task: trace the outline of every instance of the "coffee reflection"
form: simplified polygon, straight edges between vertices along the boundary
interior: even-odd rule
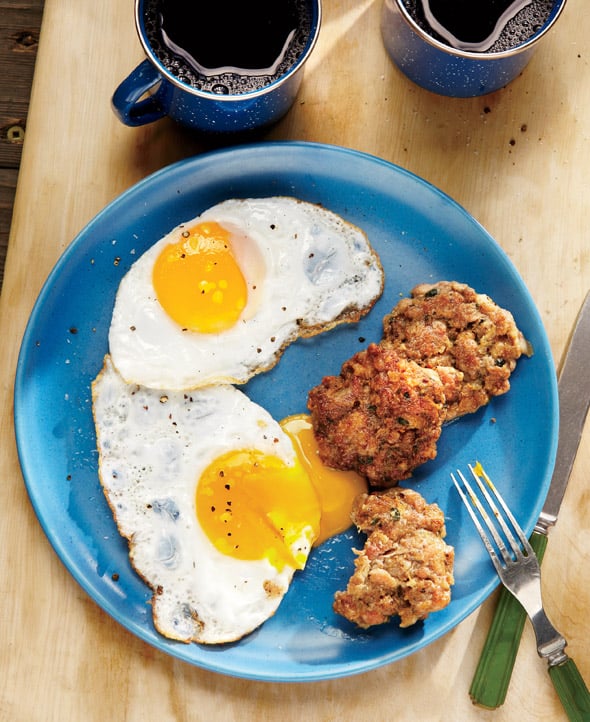
[[[548,18],[554,3],[553,0],[418,0],[418,18],[421,14],[429,32],[456,49],[477,52],[495,52],[507,50],[529,39],[541,28]]]
[[[293,3],[274,0],[226,1],[222,13],[215,3],[200,3],[198,8],[183,0],[167,0],[161,4],[160,19],[163,41],[170,50],[182,57],[194,67],[197,72],[207,76],[228,72],[234,72],[241,75],[273,75],[282,61],[293,38],[297,27],[297,14]]]
[[[261,89],[289,71],[303,53],[311,31],[311,8],[309,0],[228,0],[222,3],[179,0],[152,0],[146,4],[146,28],[150,44],[164,67],[182,82],[198,89],[219,94],[240,94]]]

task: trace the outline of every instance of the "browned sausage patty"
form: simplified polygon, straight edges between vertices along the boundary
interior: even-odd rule
[[[436,456],[436,443],[440,435],[444,414],[444,401],[443,385],[437,373],[401,356],[395,349],[383,345],[371,344],[367,349],[358,353],[344,363],[339,376],[328,376],[308,394],[308,404],[321,460],[329,466],[341,469],[353,469],[365,477],[372,486],[389,487],[410,476],[413,469]]]
[[[397,487],[386,491],[359,495],[355,502],[351,516],[358,529],[368,535],[364,548],[355,558],[355,570],[345,591],[340,591],[335,594],[334,610],[362,628],[387,622],[396,614],[400,617],[400,627],[407,627],[448,605],[451,595],[450,588],[454,581],[453,574],[454,550],[443,541],[446,532],[443,513],[436,504],[427,504],[421,495],[414,491]]]
[[[510,387],[509,378],[516,365],[517,359],[523,354],[531,355],[530,347],[517,327],[511,313],[499,307],[486,295],[477,293],[467,285],[453,281],[442,281],[435,284],[420,284],[413,289],[410,298],[403,299],[384,319],[384,342],[395,348],[399,354],[439,373],[444,385],[446,400],[446,421],[471,412],[488,403],[491,397],[507,392]]]

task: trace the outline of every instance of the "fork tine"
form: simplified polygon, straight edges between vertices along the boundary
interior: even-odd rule
[[[456,470],[463,483],[468,490],[471,497],[474,503],[472,504],[458,482],[453,473],[451,473],[451,478],[486,548],[494,566],[499,574],[502,568],[499,558],[489,538],[479,520],[475,512],[473,507],[479,503],[467,481],[461,471]]]
[[[505,564],[509,564],[515,559],[520,559],[524,557],[522,551],[494,501],[486,489],[476,471],[483,470],[480,464],[476,464],[475,469],[470,464],[468,466],[484,498],[496,519],[497,523],[504,534],[512,550],[513,557],[507,547],[504,539],[500,534],[498,527],[493,521],[472,487],[459,469],[458,473],[469,494],[470,503],[468,507],[471,511],[475,506],[491,535]],[[489,482],[498,500],[505,509],[506,507],[488,477]],[[486,548],[490,551],[491,541],[490,545],[486,544]],[[482,531],[478,530],[483,540]],[[507,514],[512,516],[508,509]],[[463,497],[464,503],[467,497]]]
[[[522,554],[527,555],[533,555],[534,552],[526,536],[507,505],[481,464],[477,462],[474,467],[470,464],[467,465],[471,472],[508,539],[514,552],[517,556]],[[482,478],[487,486],[492,492],[496,500],[500,505],[505,515],[509,520],[522,546],[519,546],[505,521],[483,483]]]
[[[506,523],[496,504],[483,483],[478,473],[482,466],[476,464],[477,472],[469,463],[468,467],[481,492],[511,548],[513,553],[517,559],[522,556],[522,552],[510,529]],[[503,540],[499,534],[497,528],[481,504],[479,504],[478,509],[499,548],[506,563],[510,562],[512,558]],[[488,477],[487,481],[498,500],[508,514],[510,514],[509,510],[505,507]]]
[[[472,508],[476,508],[488,529],[505,563],[507,564],[512,561],[512,557],[509,552],[503,539],[500,535],[496,525],[492,522],[488,513],[473,489],[461,471],[458,471],[459,475],[469,494]],[[503,520],[493,502],[485,492],[485,489],[482,489],[480,480],[475,475],[475,479],[491,507],[494,514],[499,521],[500,525],[504,532],[510,534],[509,530],[505,526]]]

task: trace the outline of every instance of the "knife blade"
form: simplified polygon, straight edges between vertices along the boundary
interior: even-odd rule
[[[579,312],[562,359],[558,377],[559,412],[560,418],[558,444],[554,469],[550,486],[544,505],[530,540],[541,563],[544,555],[550,529],[555,525],[573,466],[590,404],[590,383],[580,383],[585,378],[590,355],[590,292],[588,292]],[[506,589],[502,588],[492,622],[469,691],[470,696],[474,704],[493,710],[502,705],[505,700],[525,621],[527,616],[519,602]]]

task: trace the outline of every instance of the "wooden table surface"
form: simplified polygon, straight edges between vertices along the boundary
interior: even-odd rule
[[[134,31],[132,4],[113,0],[46,0],[0,306],[0,335],[3,353],[0,368],[0,719],[12,722],[79,720],[235,720],[339,720],[565,720],[527,624],[506,704],[494,713],[473,707],[467,692],[493,609],[495,595],[444,638],[400,662],[351,678],[306,684],[273,684],[234,679],[195,668],[151,648],[121,627],[86,595],[62,565],[46,539],[27,497],[17,458],[12,421],[12,388],[21,336],[39,290],[56,260],[83,226],[112,199],[140,179],[171,162],[204,151],[208,144],[166,120],[140,129],[125,128],[115,118],[109,105],[112,90],[143,56]],[[555,357],[558,361],[580,304],[590,286],[590,238],[588,227],[590,183],[590,83],[588,42],[590,19],[584,0],[570,0],[558,24],[521,76],[505,89],[483,98],[456,100],[440,97],[415,87],[391,65],[382,47],[379,31],[381,0],[325,0],[323,29],[292,112],[262,138],[318,141],[345,146],[380,156],[422,176],[456,199],[496,238],[520,271],[541,313]],[[569,650],[590,682],[590,495],[586,471],[590,463],[590,429],[586,429],[559,520],[551,535],[544,565],[546,605],[556,625],[569,638]]]

